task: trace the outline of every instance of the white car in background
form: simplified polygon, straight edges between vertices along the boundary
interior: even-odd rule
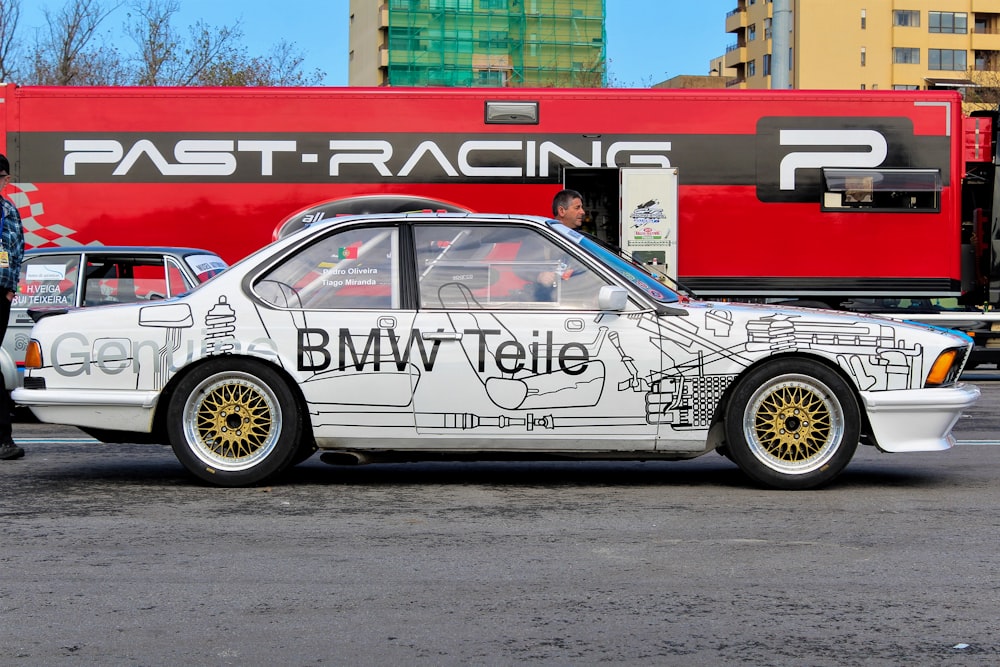
[[[184,296],[47,315],[36,322],[27,356],[25,384],[13,396],[44,422],[72,424],[105,440],[167,442],[191,474],[214,485],[235,486],[266,482],[320,448],[327,463],[438,459],[689,459],[718,449],[758,484],[787,490],[828,484],[845,468],[860,443],[888,452],[941,451],[954,444],[951,427],[980,394],[977,387],[957,382],[973,343],[964,335],[917,324],[825,311],[699,301],[677,294],[642,268],[556,221],[528,216],[441,213],[358,216],[314,224],[265,247]]]
[[[76,246],[28,249],[25,253],[20,272],[19,288],[12,305],[0,360],[7,391],[21,384],[24,355],[33,322],[28,313],[28,309],[81,307],[162,299],[184,293],[218,273],[228,265],[214,253],[202,249],[170,247]]]

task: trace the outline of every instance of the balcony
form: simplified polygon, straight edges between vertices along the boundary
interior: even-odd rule
[[[738,44],[728,46],[724,59],[724,64],[726,68],[736,67],[738,65],[747,62],[748,59],[746,47]]]
[[[972,51],[1000,51],[1000,34],[972,33],[971,38]]]
[[[738,8],[727,14],[725,27],[727,33],[736,32],[747,27],[748,23],[748,15],[745,8]]]

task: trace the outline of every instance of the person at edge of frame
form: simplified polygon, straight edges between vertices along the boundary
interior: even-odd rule
[[[0,292],[3,296],[0,300],[0,342],[6,334],[12,302],[17,292],[21,265],[24,252],[24,237],[21,219],[16,206],[1,193],[11,181],[10,164],[6,156],[0,153]],[[4,387],[0,387],[0,460],[18,459],[24,456],[24,450],[14,443],[12,435],[12,415],[13,407],[9,394]]]

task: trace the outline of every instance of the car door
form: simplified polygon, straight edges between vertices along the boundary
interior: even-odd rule
[[[463,446],[460,440],[482,438],[477,447],[509,447],[506,438],[518,438],[534,449],[652,449],[657,433],[656,419],[650,417],[647,398],[650,382],[661,374],[660,352],[651,341],[658,324],[632,304],[626,312],[601,312],[596,305],[599,291],[613,280],[533,228],[512,225],[475,227],[430,224],[414,226],[419,305],[414,327],[428,349],[414,393],[415,425],[420,436],[433,436],[437,447]]]
[[[322,237],[288,255],[254,281],[252,290],[263,305],[258,309],[267,334],[281,350],[295,350],[295,367],[287,370],[294,375],[306,401],[315,436],[320,442],[345,438],[402,437],[413,436],[411,353],[411,343],[413,311],[402,310],[399,271],[399,230],[396,226],[373,225],[347,228]]]

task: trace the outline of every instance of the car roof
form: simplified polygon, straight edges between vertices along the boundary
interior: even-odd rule
[[[203,249],[185,247],[163,246],[115,246],[94,245],[90,246],[67,246],[32,248],[25,250],[25,255],[74,253],[89,252],[97,252],[109,254],[154,254],[177,255],[204,254],[218,256],[215,252]]]
[[[372,222],[403,219],[417,221],[460,222],[464,224],[524,222],[546,226],[556,221],[549,216],[489,213],[463,212],[432,212],[421,211],[415,212],[364,214],[339,216],[311,223],[306,227],[313,229],[353,222],[366,221]]]

